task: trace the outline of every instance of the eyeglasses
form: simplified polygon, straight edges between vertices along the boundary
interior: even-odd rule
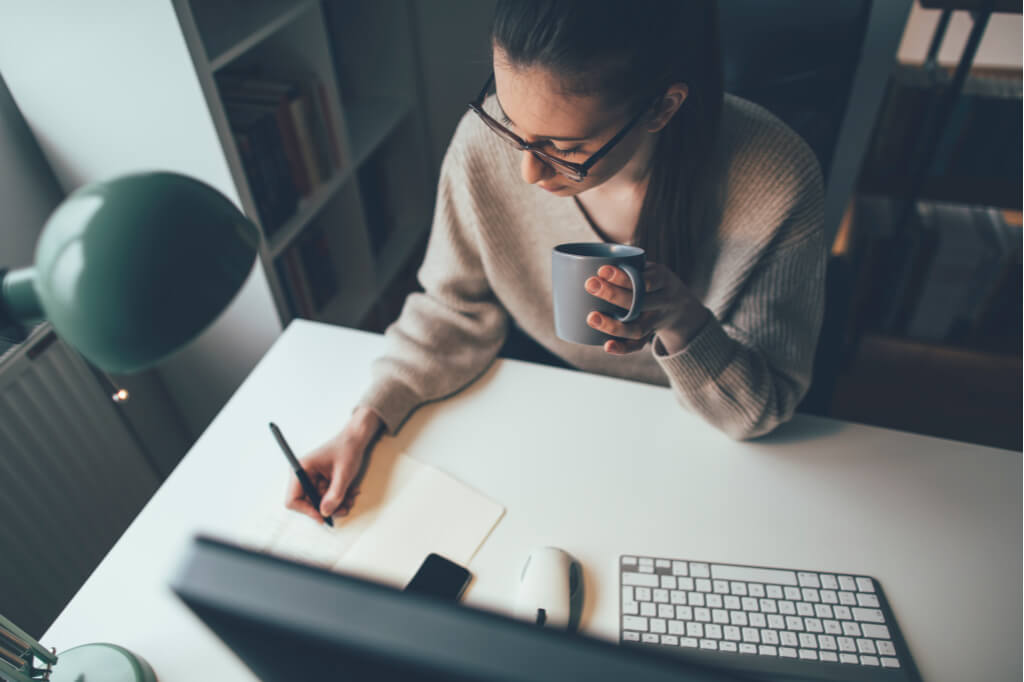
[[[585,161],[581,163],[575,163],[554,156],[544,151],[541,145],[528,143],[507,128],[481,108],[494,79],[493,71],[487,81],[474,101],[468,104],[469,109],[476,113],[488,127],[496,133],[506,142],[521,151],[528,151],[551,167],[561,175],[577,182],[583,181],[591,168],[617,144],[642,117],[649,107],[643,109],[628,122],[625,127]]]

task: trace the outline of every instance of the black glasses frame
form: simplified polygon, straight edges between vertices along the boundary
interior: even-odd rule
[[[487,126],[507,142],[521,151],[528,151],[549,165],[560,174],[576,182],[582,182],[587,176],[589,170],[615,146],[640,120],[650,107],[645,108],[639,112],[611,139],[582,163],[574,163],[547,153],[538,145],[529,143],[511,131],[483,110],[482,105],[490,88],[494,81],[493,71],[476,98],[468,104],[468,108],[478,115]]]

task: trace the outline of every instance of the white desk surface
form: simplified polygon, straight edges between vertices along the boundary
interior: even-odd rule
[[[381,439],[378,450],[401,451],[442,469],[506,506],[506,514],[469,566],[475,577],[466,596],[467,603],[505,610],[511,607],[522,562],[532,546],[559,545],[582,561],[586,594],[582,629],[616,640],[618,611],[617,559],[623,553],[867,574],[880,580],[924,680],[1016,680],[1022,677],[1022,454],[802,415],[758,442],[733,442],[680,407],[667,389],[513,361],[498,361],[473,385],[455,397],[417,410],[397,437]],[[290,325],[43,637],[43,644],[61,650],[90,641],[116,642],[146,657],[163,682],[198,679],[252,680],[250,671],[178,601],[166,586],[191,535],[204,530],[227,539],[260,500],[248,493],[280,484],[281,500],[289,471],[266,426],[276,420],[297,452],[305,453],[338,431],[369,380],[369,363],[383,348],[382,336],[298,320]]]

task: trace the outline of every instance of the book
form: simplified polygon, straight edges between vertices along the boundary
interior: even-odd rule
[[[298,201],[298,192],[291,177],[276,120],[272,113],[258,107],[236,104],[226,106],[228,116],[257,211],[259,220],[266,238],[270,238],[295,211]]]
[[[314,141],[309,123],[309,116],[310,104],[308,95],[301,94],[290,101],[289,105],[292,121],[296,134],[297,143],[303,160],[303,164],[309,177],[314,191],[321,183],[325,179],[321,172],[314,147]]]

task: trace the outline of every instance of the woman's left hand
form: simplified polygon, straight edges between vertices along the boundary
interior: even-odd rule
[[[621,322],[609,315],[594,311],[587,316],[587,324],[593,328],[617,338],[605,342],[604,349],[607,353],[622,355],[640,350],[656,334],[669,355],[682,350],[712,315],[673,271],[661,264],[647,263],[644,273],[645,294],[639,317],[631,322]],[[614,266],[606,265],[599,268],[597,276],[588,278],[585,283],[587,292],[628,311],[632,299],[632,284],[625,272]]]

